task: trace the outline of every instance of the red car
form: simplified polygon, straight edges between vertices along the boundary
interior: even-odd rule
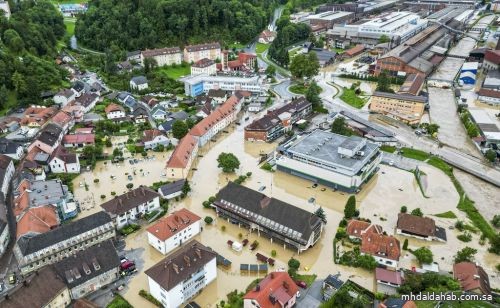
[[[120,269],[123,271],[130,271],[128,272],[135,270],[135,263],[132,261],[128,260],[122,263],[121,262]]]
[[[307,287],[307,284],[303,281],[295,281],[295,282],[297,285],[298,286],[304,289],[308,288]]]

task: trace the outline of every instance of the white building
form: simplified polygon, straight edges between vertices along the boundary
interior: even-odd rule
[[[194,63],[191,67],[191,75],[197,75],[202,74],[211,75],[215,75],[217,71],[216,65],[215,61],[212,60],[207,58],[204,58]]]
[[[215,42],[216,43],[211,43],[195,45],[189,45],[184,48],[184,61],[188,63],[193,63],[205,58],[212,60],[221,59],[221,47],[219,43]],[[195,9],[197,8],[192,8]]]
[[[6,221],[4,221],[1,217],[0,220],[0,257],[4,254],[10,241],[10,236],[9,227]],[[0,206],[5,206],[5,204],[0,204]],[[0,209],[0,211],[4,210],[6,209]]]
[[[14,142],[7,139],[1,139],[0,142],[0,154],[6,155],[7,156],[13,159],[18,160],[23,156],[24,152],[22,145],[19,143]]]
[[[148,88],[148,82],[146,77],[144,76],[134,76],[136,77],[132,77],[130,81],[130,88],[133,90],[135,90],[139,91],[144,90]]]
[[[144,60],[147,58],[151,58],[155,60],[158,66],[162,67],[161,66],[177,64],[181,64],[183,55],[182,50],[178,47],[174,47],[170,48],[164,48],[148,50],[141,51],[140,57],[141,65],[144,65]]]
[[[106,107],[105,110],[106,115],[107,119],[117,119],[124,118],[126,115],[124,108],[122,106],[112,103]]]
[[[70,89],[66,89],[62,90],[56,94],[53,98],[54,102],[62,107],[66,106],[68,103],[76,99],[76,94],[77,94],[71,87]]]
[[[216,256],[218,254],[194,240],[185,244],[179,249],[152,267],[145,271],[148,278],[149,292],[154,298],[161,302],[165,308],[175,308],[180,307],[196,295],[213,281],[217,278]]]
[[[396,36],[400,37],[400,41],[403,42],[407,40],[427,27],[428,20],[421,19],[419,15],[411,12],[390,12],[380,14],[378,17],[360,25],[359,30],[360,33],[377,33],[382,35],[385,34],[390,38]]]
[[[170,142],[168,138],[161,131],[157,129],[152,129],[150,130],[146,130],[143,132],[143,136],[142,141],[144,145],[144,150],[154,149],[161,145],[162,146],[168,146]]]
[[[49,166],[52,173],[80,173],[80,165],[78,156],[76,153],[72,153],[66,150],[61,144],[52,154],[49,161]]]
[[[13,161],[11,157],[1,154],[0,155],[0,190],[3,194],[6,197],[10,186],[10,183],[15,171],[15,169]]]
[[[187,209],[183,208],[174,212],[173,212],[168,216],[161,219],[158,222],[147,229],[148,235],[148,243],[164,255],[169,253],[201,232],[201,218]]]
[[[261,93],[262,91],[258,76],[248,77],[222,76],[210,76],[206,74],[194,75],[196,76],[191,75],[180,79],[181,82],[184,82],[185,88],[185,95],[194,97],[207,92],[212,89],[218,90],[219,89],[226,91],[231,91],[242,90],[249,91],[253,93]]]
[[[368,141],[364,138],[353,136],[348,137],[324,131],[318,129],[307,135],[295,139],[281,146],[276,157],[276,162],[278,170],[298,176],[323,185],[349,192],[355,192],[375,174],[381,161],[381,157],[378,145]]]
[[[116,227],[120,229],[125,226],[136,221],[145,214],[160,208],[160,204],[159,200],[160,196],[157,192],[145,186],[141,186],[126,193],[116,197],[100,205],[106,212],[110,214],[115,223]]]

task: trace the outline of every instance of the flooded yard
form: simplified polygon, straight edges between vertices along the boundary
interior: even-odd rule
[[[259,154],[272,152],[277,144],[245,142],[243,136],[243,126],[234,126],[217,137],[217,141],[211,142],[199,151],[199,157],[193,167],[190,177],[192,191],[186,199],[170,205],[169,212],[184,207],[192,211],[201,217],[210,216],[216,218],[212,226],[206,226],[197,239],[205,245],[210,247],[232,262],[231,269],[218,269],[218,278],[194,300],[203,307],[214,307],[217,302],[226,298],[226,294],[235,289],[243,291],[258,275],[241,275],[238,266],[242,263],[257,263],[255,252],[271,257],[271,251],[276,250],[277,254],[274,269],[285,268],[288,260],[293,256],[301,262],[301,273],[317,274],[319,279],[323,279],[329,274],[335,274],[340,271],[344,280],[349,278],[373,291],[373,274],[361,269],[350,268],[334,264],[333,259],[333,239],[339,223],[343,216],[343,211],[348,195],[320,186],[312,189],[311,182],[280,172],[269,172],[258,168]],[[251,177],[243,185],[257,190],[265,185],[264,193],[312,212],[321,207],[325,210],[327,222],[321,239],[314,247],[299,255],[294,250],[284,249],[282,245],[275,243],[219,218],[215,217],[215,211],[203,208],[202,202],[213,196],[232,179],[252,171]],[[382,225],[389,234],[394,232],[395,224],[400,207],[405,204],[410,210],[419,206],[425,214],[433,214],[451,210],[458,214],[456,207],[458,196],[448,178],[438,170],[431,167],[422,168],[428,176],[427,198],[423,197],[412,173],[381,165],[378,174],[371,179],[357,196],[357,202],[362,216]],[[83,201],[81,217],[100,210],[101,194],[105,195],[105,200],[111,198],[111,190],[121,195],[126,189],[125,184],[132,182],[135,187],[163,180],[164,165],[170,153],[150,153],[157,158],[130,165],[128,160],[118,165],[99,163],[93,172],[84,173],[75,180],[75,197]],[[161,260],[163,256],[148,245],[145,228],[126,238],[126,249],[140,249],[144,266],[131,280],[123,295],[134,307],[155,307],[137,294],[142,289],[148,290],[147,278],[143,271]],[[217,166],[216,159],[221,152],[230,152],[235,154],[241,162],[240,169],[234,174],[224,174]],[[241,252],[235,252],[227,246],[227,240],[240,241],[244,238],[259,241],[259,247],[253,252],[246,248]],[[434,251],[436,256],[447,256],[455,252],[447,252],[443,244]],[[79,186],[80,182],[87,183],[89,190]],[[127,173],[133,175],[133,180],[129,182]],[[456,241],[456,237],[449,232],[449,237]],[[316,202],[308,203],[309,198],[314,198]],[[385,217],[386,221],[380,221],[378,217]],[[100,180],[96,185],[93,180],[97,178]],[[220,228],[225,225],[225,232]]]

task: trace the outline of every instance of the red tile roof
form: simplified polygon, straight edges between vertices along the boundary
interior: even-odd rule
[[[403,281],[403,279],[400,271],[393,271],[382,268],[376,268],[375,276],[376,280],[380,280],[384,282],[390,283],[396,285],[401,285]]]
[[[204,58],[199,60],[192,65],[192,67],[200,68],[204,68],[213,65],[215,62],[213,60],[206,58]]]
[[[50,119],[56,112],[57,111],[55,107],[30,107],[25,110],[23,119],[21,121],[21,125],[26,125],[30,123],[36,122],[40,125],[42,125]]]
[[[68,113],[64,111],[59,111],[52,119],[51,121],[61,127],[63,127],[72,121],[72,116]]]
[[[363,234],[362,238],[361,251],[363,253],[398,261],[401,253],[399,240],[392,236],[385,235],[371,232]]]
[[[198,123],[190,130],[190,134],[194,136],[202,136],[210,130],[210,128],[216,124],[224,118],[230,115],[238,103],[238,98],[234,95],[233,95],[209,115]]]
[[[175,149],[168,161],[166,167],[169,168],[185,168],[187,165],[194,150],[197,146],[198,141],[189,133],[184,137],[183,137]]]
[[[156,129],[152,129],[148,130],[143,131],[143,135],[142,142],[146,142],[151,141],[158,136],[162,136],[163,134],[160,130]]]
[[[458,280],[461,286],[464,291],[469,291],[480,290],[484,294],[490,294],[491,290],[488,276],[482,267],[475,264],[471,262],[461,262],[453,265],[453,274],[454,278]]]
[[[349,56],[354,56],[360,53],[365,49],[364,45],[360,44],[359,44],[354,47],[344,52],[344,54],[348,55]]]
[[[95,135],[90,133],[84,133],[82,134],[75,134],[65,135],[62,140],[63,144],[94,144],[95,142]]]
[[[105,107],[105,113],[107,114],[111,112],[120,111],[124,112],[124,108],[121,106],[117,104],[112,103]]]
[[[273,272],[268,275],[253,289],[244,295],[244,299],[254,300],[259,303],[260,307],[264,308],[281,307],[298,293],[298,287],[287,272]],[[271,299],[271,297],[275,299],[274,305]]]
[[[481,88],[478,93],[479,96],[482,96],[496,98],[500,98],[500,91],[483,88]]]
[[[78,134],[91,134],[93,132],[93,128],[91,127],[82,127],[84,128],[79,128],[75,129],[75,133]]]
[[[165,241],[171,237],[185,229],[201,219],[200,217],[188,210],[183,208],[178,211],[173,212],[168,216],[161,219],[155,224],[150,227],[146,230],[160,240]]]
[[[41,234],[49,231],[59,225],[58,217],[54,207],[50,206],[41,206],[43,207],[31,208],[25,213],[17,223],[17,238],[29,233]]]
[[[350,220],[347,225],[346,230],[347,234],[354,237],[361,238],[363,234],[371,233],[375,233],[380,234],[383,232],[381,226],[379,225],[372,224],[368,222],[357,220]]]

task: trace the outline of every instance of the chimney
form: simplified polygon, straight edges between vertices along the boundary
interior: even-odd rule
[[[177,264],[174,263],[173,266],[173,268],[177,275],[179,273],[179,269],[177,265]]]
[[[270,277],[272,279],[274,279],[274,272],[271,272]]]
[[[141,190],[144,197],[145,195],[145,191],[144,187],[141,187]]]
[[[480,276],[478,275],[473,275],[474,280],[479,280],[480,278]]]
[[[197,249],[196,247],[195,252],[199,259],[200,258],[201,260],[201,251],[198,247]]]
[[[185,255],[184,256],[184,261],[185,261],[187,266],[190,267],[190,260],[189,256]]]

